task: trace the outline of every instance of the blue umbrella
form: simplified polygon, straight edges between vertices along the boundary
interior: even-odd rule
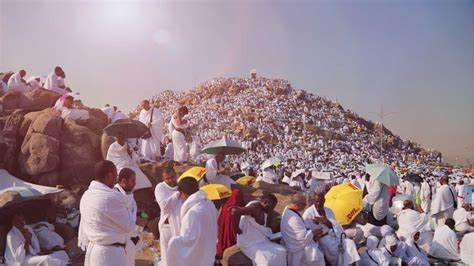
[[[381,183],[391,186],[395,186],[400,184],[400,182],[399,178],[393,170],[388,165],[382,164],[369,164],[371,165],[366,165],[365,170],[371,177],[371,178],[375,178],[377,180]]]

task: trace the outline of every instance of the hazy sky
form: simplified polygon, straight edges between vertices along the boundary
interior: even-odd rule
[[[321,1],[303,2],[293,1],[273,3],[261,1],[183,1],[165,2],[143,1],[29,1],[0,0],[0,71],[25,68],[29,74],[46,75],[57,65],[62,65],[67,74],[67,85],[80,92],[84,103],[97,107],[110,102],[127,112],[142,99],[156,94],[163,89],[178,89],[191,88],[198,82],[218,76],[245,76],[251,68],[256,68],[262,76],[289,79],[294,86],[341,102],[344,106],[371,120],[378,119],[369,112],[379,111],[382,104],[386,112],[397,112],[385,120],[386,126],[401,136],[422,143],[425,147],[438,149],[453,161],[458,158],[459,162],[474,161],[474,5],[472,1],[451,0],[441,1],[408,0],[404,1]]]

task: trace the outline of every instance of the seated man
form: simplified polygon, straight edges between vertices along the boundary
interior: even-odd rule
[[[467,233],[474,232],[474,218],[472,214],[471,215],[472,210],[471,205],[468,203],[464,203],[461,208],[456,209],[456,210],[453,215],[453,219],[455,220],[455,227],[456,231],[461,233],[463,234]]]
[[[54,108],[58,111],[59,111],[62,118],[65,119],[69,118],[73,120],[80,120],[85,121],[89,119],[89,112],[86,110],[73,108],[74,100],[73,96],[69,95],[65,96],[67,97],[61,97],[56,103]]]
[[[129,147],[124,137],[118,136],[115,142],[111,144],[108,150],[107,154],[106,159],[113,162],[119,172],[124,168],[129,168],[135,172],[136,176],[136,183],[135,190],[152,187],[151,183],[147,177],[139,167],[137,163],[138,159],[138,155],[131,149]]]
[[[407,253],[407,248],[405,243],[401,241],[399,241],[395,235],[396,234],[389,234],[384,237],[384,246],[382,249],[383,256],[384,256],[386,261],[387,261],[392,265],[401,265],[402,263],[407,264],[409,263],[410,259]]]
[[[22,214],[16,213],[12,219],[12,227],[7,235],[5,255],[5,260],[7,265],[67,265],[69,258],[65,251],[57,249],[42,252],[38,239],[33,230],[25,224],[25,218]]]
[[[23,93],[25,93],[29,91],[28,85],[27,84],[24,78],[25,78],[26,74],[26,71],[22,69],[11,76],[8,81],[8,86],[10,90],[15,91],[19,91]]]
[[[303,211],[306,206],[306,197],[300,193],[292,195],[290,204],[284,209],[281,219],[281,232],[283,241],[288,253],[288,266],[311,265],[325,265],[324,256],[319,247],[317,241],[324,235],[323,230],[317,229],[309,230],[299,212]]]
[[[312,230],[316,229],[320,229],[323,231],[323,235],[319,240],[319,244],[324,254],[327,261],[332,265],[337,265],[338,263],[340,241],[343,230],[342,226],[337,222],[333,213],[329,208],[324,207],[325,200],[324,195],[319,193],[312,196],[312,205],[306,210],[302,216],[308,228]],[[344,244],[344,261],[343,265],[351,264],[359,260],[360,258],[357,251],[356,245],[352,239],[345,239]]]
[[[379,241],[377,237],[372,235],[367,238],[366,245],[366,251],[360,254],[360,258],[359,265],[370,266],[387,265],[389,264],[386,260],[385,256],[384,256],[382,251],[377,247],[379,243]]]
[[[429,252],[430,255],[438,259],[452,261],[457,261],[460,259],[458,246],[456,234],[454,230],[455,223],[453,219],[447,218],[444,224],[437,227],[434,233],[433,241],[432,241]]]
[[[427,266],[429,265],[429,260],[426,253],[425,252],[418,244],[418,242],[420,238],[420,232],[416,232],[413,236],[409,238],[404,241],[406,245],[407,249],[407,253],[408,257],[412,258],[412,264]]]
[[[34,90],[42,87],[41,80],[42,79],[38,76],[34,76],[36,77],[30,77],[27,81],[27,85],[29,86],[30,90]]]
[[[270,226],[269,214],[272,213],[277,203],[277,198],[272,194],[268,193],[263,195],[260,201],[252,201],[242,208],[233,208],[231,213],[235,216],[242,215],[240,219],[237,240],[237,244],[244,254],[251,259],[254,265],[286,265],[286,251],[284,247],[278,244],[272,242],[269,238],[273,232]]]
[[[225,160],[225,154],[223,153],[218,153],[218,154],[211,158],[206,162],[206,177],[208,182],[211,183],[215,183],[222,184],[230,188],[232,184],[235,184],[235,181],[233,180],[228,176],[223,174],[225,170],[222,166],[222,165]]]
[[[65,73],[60,66],[56,66],[53,72],[49,74],[46,80],[44,85],[45,89],[51,90],[61,95],[64,95],[71,91],[70,89],[65,86],[64,81],[65,77]]]
[[[397,236],[402,240],[410,238],[414,233],[419,232],[421,233],[427,231],[431,231],[430,224],[430,215],[414,210],[414,203],[410,200],[405,200],[403,204],[404,204],[404,208],[399,214],[397,219],[398,221],[399,228],[397,232]]]

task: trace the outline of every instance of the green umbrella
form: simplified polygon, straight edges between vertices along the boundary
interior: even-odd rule
[[[202,149],[202,153],[211,154],[217,154],[221,152],[227,155],[238,154],[242,153],[246,150],[240,145],[240,143],[230,140],[225,137],[222,138],[222,139],[214,141],[211,142]]]
[[[400,184],[400,182],[399,178],[393,170],[388,165],[382,164],[368,164],[370,165],[366,165],[365,170],[371,177],[371,178],[375,178],[381,183],[391,186],[395,186]]]

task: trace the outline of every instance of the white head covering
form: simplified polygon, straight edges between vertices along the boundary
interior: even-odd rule
[[[396,246],[398,241],[395,235],[393,234],[388,234],[388,235],[384,237],[385,241],[385,248],[389,250],[390,250],[390,247],[394,246],[395,244]]]
[[[393,228],[388,225],[383,225],[380,229],[380,230],[382,237],[384,237],[390,234],[393,234],[394,231]]]
[[[465,235],[464,236],[460,244],[460,253],[462,262],[463,262],[469,265],[474,265],[474,233],[469,233]]]
[[[367,250],[372,250],[376,249],[379,243],[379,239],[375,236],[369,236],[366,241],[366,244]]]

